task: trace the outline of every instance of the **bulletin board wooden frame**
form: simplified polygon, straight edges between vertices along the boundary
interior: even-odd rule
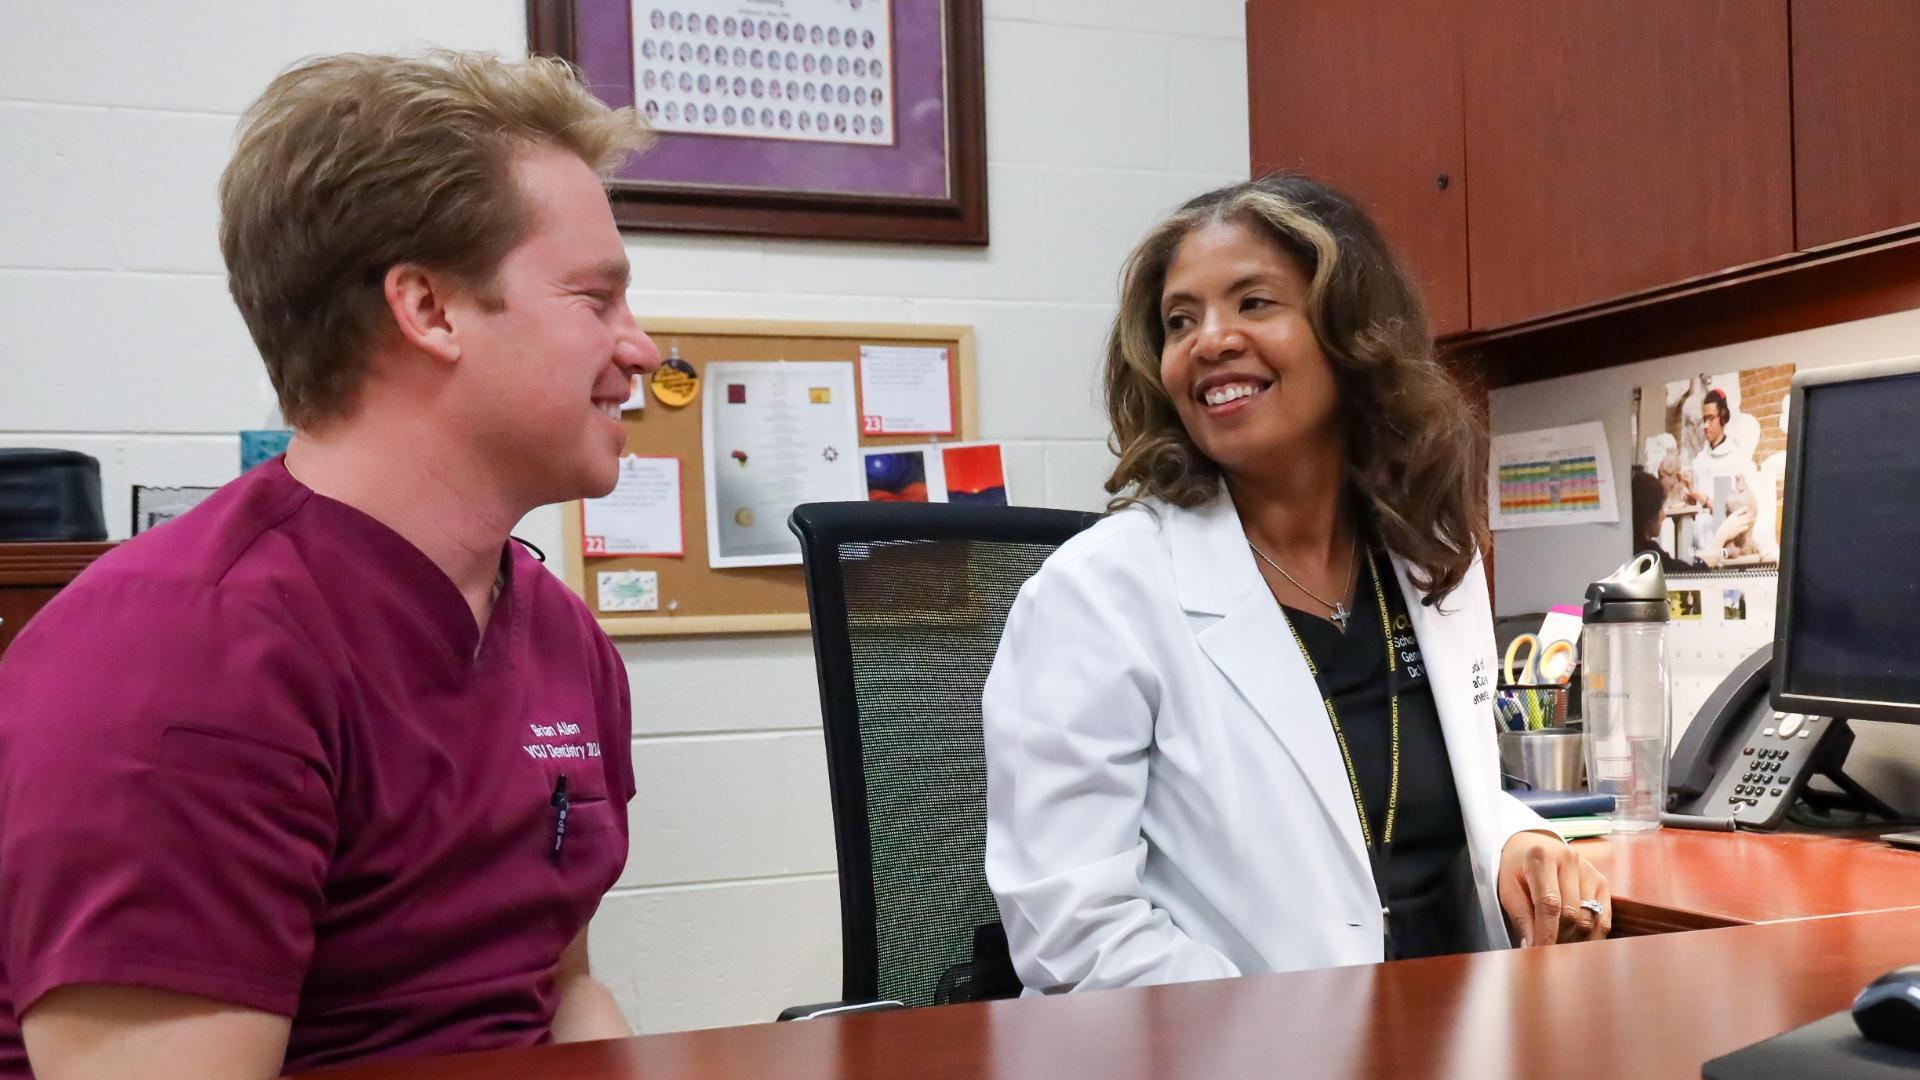
[[[675,410],[650,395],[645,409],[625,414],[629,453],[680,457],[684,555],[676,557],[586,555],[583,549],[583,504],[569,503],[563,509],[563,578],[593,611],[600,626],[613,637],[670,636],[806,631],[810,626],[800,565],[721,569],[708,567],[701,398]],[[705,377],[705,364],[716,361],[845,361],[858,366],[861,345],[947,346],[956,430],[951,436],[859,436],[860,447],[973,441],[979,437],[973,328],[946,325],[655,318],[641,323],[664,357],[674,348],[701,373],[701,396],[713,391]],[[605,614],[598,609],[597,573],[631,568],[659,574],[659,612]]]

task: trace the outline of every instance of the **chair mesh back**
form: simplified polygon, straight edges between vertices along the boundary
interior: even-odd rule
[[[839,544],[857,703],[871,853],[879,996],[916,1006],[930,1004],[941,973],[971,957],[973,929],[1000,918],[983,873],[986,786],[982,742],[981,696],[1009,610],[1020,587],[1055,549],[1050,544],[965,540],[912,540]]]

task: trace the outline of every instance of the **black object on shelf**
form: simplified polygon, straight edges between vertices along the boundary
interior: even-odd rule
[[[62,449],[0,448],[0,542],[103,541],[106,537],[98,460],[88,455]]]

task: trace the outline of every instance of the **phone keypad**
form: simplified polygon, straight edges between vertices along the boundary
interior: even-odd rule
[[[1731,777],[1733,783],[1723,790],[1725,801],[1737,813],[1748,807],[1759,807],[1763,799],[1777,802],[1789,792],[1799,765],[1794,759],[1794,750],[1812,737],[1820,722],[1816,717],[1774,712],[1771,724],[1762,728],[1749,744],[1742,747],[1738,773]]]
[[[1757,805],[1759,796],[1771,793],[1774,798],[1783,793],[1785,785],[1791,782],[1791,773],[1784,771],[1788,764],[1788,750],[1776,748],[1759,748],[1750,746],[1743,749],[1743,756],[1749,758],[1728,802]]]

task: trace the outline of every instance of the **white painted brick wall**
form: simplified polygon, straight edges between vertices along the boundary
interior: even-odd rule
[[[524,54],[523,4],[514,0],[340,0],[332,3],[114,0],[9,0],[0,49],[0,446],[70,446],[101,458],[110,529],[125,536],[129,484],[223,483],[237,471],[237,430],[274,423],[272,393],[225,290],[216,242],[215,185],[238,113],[276,71],[301,56],[342,50],[409,51],[430,44]],[[982,434],[1008,442],[1009,481],[1018,502],[1097,509],[1109,464],[1096,378],[1121,257],[1146,226],[1186,197],[1245,175],[1247,136],[1242,0],[986,0],[986,50],[992,245],[984,250],[632,235],[635,309],[651,315],[969,323],[978,333]],[[840,987],[837,894],[811,646],[803,635],[623,642],[636,704],[634,753],[640,786],[629,867],[594,923],[593,964],[643,1032],[767,1020],[785,1004],[835,998]],[[557,551],[558,514],[542,511],[520,533]]]

